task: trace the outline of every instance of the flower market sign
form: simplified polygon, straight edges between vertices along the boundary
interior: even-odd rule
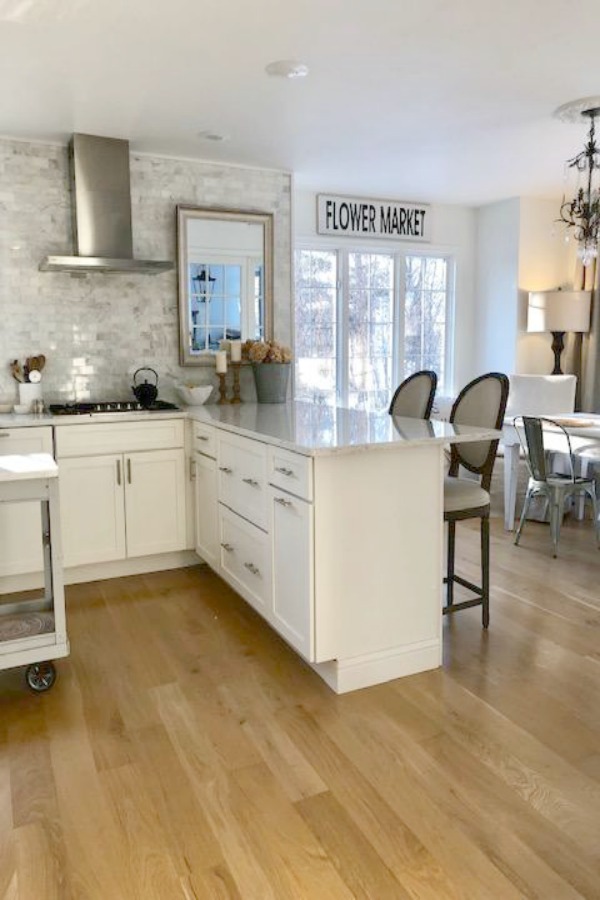
[[[317,230],[319,234],[368,237],[423,242],[430,242],[430,207],[426,204],[406,203],[375,199],[345,197],[320,194],[317,198]]]

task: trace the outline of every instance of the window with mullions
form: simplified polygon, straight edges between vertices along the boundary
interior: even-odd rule
[[[432,368],[439,374],[439,390],[450,389],[448,366],[448,325],[450,321],[452,261],[442,256],[348,250],[300,249],[296,251],[295,333],[296,397],[318,403],[336,403],[357,408],[386,410],[394,389],[401,379],[422,368]]]

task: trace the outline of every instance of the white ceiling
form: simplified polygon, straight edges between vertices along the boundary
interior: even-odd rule
[[[134,151],[209,159],[292,170],[300,187],[399,199],[480,204],[515,195],[552,197],[561,195],[564,160],[582,148],[586,127],[552,120],[553,109],[571,99],[600,93],[600,57],[597,34],[598,0],[403,0],[153,0],[0,0],[0,134],[21,138],[65,141],[73,131],[128,138]],[[309,78],[292,81],[267,77],[264,66],[277,59],[298,59],[310,66]],[[216,144],[199,139],[202,130],[224,133],[229,140]]]

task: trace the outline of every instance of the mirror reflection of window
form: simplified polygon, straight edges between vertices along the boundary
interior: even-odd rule
[[[190,348],[192,353],[199,353],[219,349],[219,342],[224,339],[240,339],[242,335],[242,300],[246,292],[246,260],[238,262],[215,263],[202,261],[189,263],[190,304],[189,311]]]
[[[271,337],[273,324],[272,303],[272,214],[266,213],[206,209],[180,206],[177,211],[179,280],[180,358],[182,365],[210,365],[211,357],[223,339],[254,339]]]

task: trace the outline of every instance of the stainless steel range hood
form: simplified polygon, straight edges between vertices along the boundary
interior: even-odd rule
[[[129,157],[129,141],[81,134],[75,134],[69,145],[69,154],[73,208],[73,225],[76,255],[51,255],[44,258],[39,267],[41,271],[84,273],[92,272],[157,274],[174,268],[173,262],[133,259]]]

